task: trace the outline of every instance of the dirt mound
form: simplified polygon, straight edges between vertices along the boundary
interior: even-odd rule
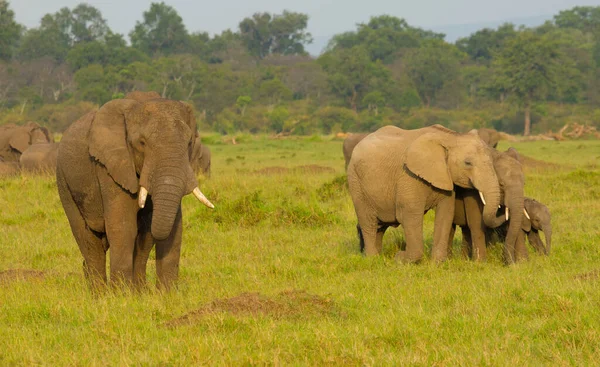
[[[200,319],[205,315],[225,312],[236,315],[249,316],[264,315],[279,319],[284,318],[293,318],[323,316],[339,314],[339,310],[332,300],[315,295],[310,294],[304,291],[292,290],[282,292],[274,297],[270,297],[257,293],[243,293],[233,298],[217,299],[202,307],[185,315],[166,322],[163,326],[168,327],[175,327],[190,324]]]
[[[43,279],[45,276],[45,272],[37,270],[25,269],[8,269],[10,270],[0,271],[0,284],[8,284],[12,282],[22,280],[39,279]]]
[[[335,173],[335,169],[329,167],[317,165],[311,164],[313,165],[307,165],[297,166],[292,168],[288,168],[279,166],[266,167],[259,170],[254,171],[255,174],[270,175],[285,174],[289,172],[312,173]]]

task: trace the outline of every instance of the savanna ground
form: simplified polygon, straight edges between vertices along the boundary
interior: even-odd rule
[[[0,365],[324,365],[594,365],[600,358],[600,141],[512,143],[526,159],[526,193],[549,206],[553,215],[554,235],[552,254],[547,258],[530,253],[530,261],[509,267],[502,265],[500,244],[492,248],[489,262],[481,264],[455,258],[439,265],[426,261],[419,265],[400,265],[393,260],[403,234],[400,229],[391,230],[385,235],[383,256],[368,259],[359,254],[353,207],[346,189],[340,141],[326,137],[274,140],[263,137],[238,138],[239,145],[212,144],[213,178],[201,182],[202,189],[217,207],[213,212],[189,197],[184,198],[184,241],[178,290],[164,295],[150,290],[139,295],[112,293],[94,298],[85,285],[81,267],[82,259],[61,207],[53,178],[27,177],[0,180]],[[431,245],[433,212],[426,215],[425,237],[427,246]],[[155,281],[154,262],[150,260],[149,281]],[[452,245],[459,254],[460,230]],[[500,142],[503,151],[509,143]]]

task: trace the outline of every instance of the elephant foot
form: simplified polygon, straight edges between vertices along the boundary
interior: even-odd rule
[[[396,253],[395,258],[396,261],[401,263],[404,264],[412,264],[417,263],[421,261],[421,257],[417,257],[417,258],[409,256],[407,251],[403,250],[401,250]]]

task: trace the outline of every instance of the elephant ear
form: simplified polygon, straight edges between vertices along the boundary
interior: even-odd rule
[[[190,163],[195,158],[193,157],[196,147],[194,147],[200,143],[200,138],[197,129],[197,125],[194,113],[194,110],[192,106],[186,102],[180,101],[184,105],[185,109],[185,115],[186,123],[193,133],[189,153]]]
[[[412,143],[407,150],[406,157],[406,165],[407,169],[424,180],[428,182],[433,186],[439,189],[449,191],[453,190],[453,183],[447,161],[447,153],[446,149],[442,144],[436,134],[432,133],[428,133],[421,136]]]
[[[506,154],[513,158],[519,162],[521,162],[520,156],[515,148],[511,147],[507,149]]]
[[[137,192],[139,184],[133,159],[128,147],[127,138],[126,122],[129,111],[139,103],[133,100],[119,99],[108,102],[102,106],[96,113],[92,122],[89,137],[89,154],[106,167],[108,173],[115,182],[126,190],[133,194]]]
[[[22,153],[29,147],[30,143],[30,136],[29,132],[28,132],[23,129],[21,129],[14,134],[13,134],[9,142],[10,146],[14,149],[21,153]]]

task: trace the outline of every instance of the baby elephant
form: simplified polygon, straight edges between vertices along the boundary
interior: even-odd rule
[[[551,248],[552,227],[551,220],[551,215],[547,206],[531,198],[525,198],[524,206],[529,218],[524,218],[523,229],[527,235],[529,242],[538,253],[549,255]],[[541,231],[545,234],[546,243],[544,244],[538,232]]]

